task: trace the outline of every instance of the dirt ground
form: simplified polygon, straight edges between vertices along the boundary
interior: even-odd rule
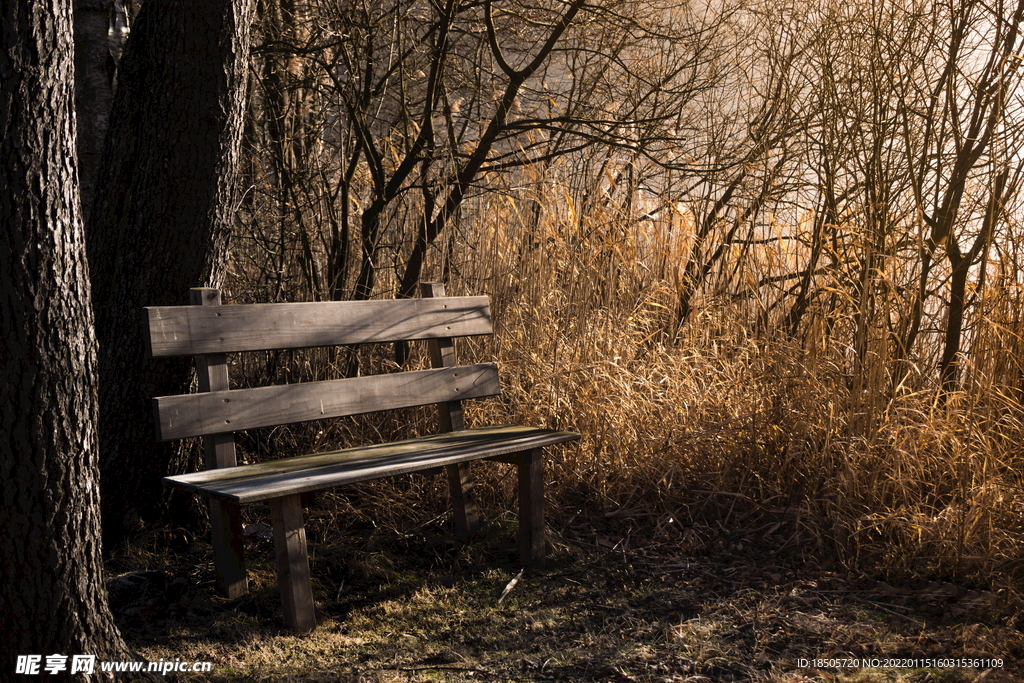
[[[796,681],[944,683],[1024,681],[1021,599],[1013,587],[909,574],[899,579],[848,571],[812,550],[795,551],[767,529],[727,532],[724,527],[690,528],[672,538],[650,533],[642,515],[615,515],[564,524],[551,530],[551,557],[546,567],[520,575],[516,564],[514,516],[504,515],[486,526],[471,545],[452,541],[437,518],[401,532],[354,524],[341,535],[324,533],[314,514],[309,527],[312,571],[320,625],[311,635],[294,636],[282,627],[268,529],[259,523],[247,527],[246,547],[251,594],[231,602],[216,596],[209,545],[162,529],[143,538],[108,562],[112,603],[125,639],[146,659],[211,661],[212,674],[180,674],[180,681],[591,681],[696,682],[713,681],[792,682]]]

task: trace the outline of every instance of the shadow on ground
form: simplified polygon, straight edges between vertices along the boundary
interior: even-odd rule
[[[502,518],[484,528],[472,545],[452,542],[436,519],[404,534],[354,526],[329,538],[311,523],[312,568],[320,625],[312,635],[293,636],[282,627],[271,545],[261,526],[252,526],[246,544],[251,592],[240,600],[226,601],[216,595],[209,545],[185,539],[182,551],[172,552],[151,538],[120,553],[108,564],[112,605],[126,639],[146,658],[212,661],[212,674],[189,674],[186,680],[205,681],[692,681],[905,681],[909,683],[999,682],[1024,680],[1024,670],[1016,665],[1024,651],[1018,596],[1012,589],[910,576],[897,581],[840,571],[825,558],[799,557],[765,535],[691,529],[673,539],[644,534],[643,521],[626,517],[579,522],[554,533],[549,565],[516,578],[513,518]]]

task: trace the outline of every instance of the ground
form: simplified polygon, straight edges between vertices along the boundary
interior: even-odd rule
[[[467,545],[450,540],[441,518],[427,519],[408,529],[382,529],[370,523],[349,524],[342,534],[329,532],[331,516],[309,511],[311,562],[320,626],[311,635],[293,636],[283,628],[267,528],[257,522],[247,527],[246,550],[250,573],[250,595],[230,602],[216,596],[209,544],[165,529],[151,531],[109,560],[111,600],[124,636],[140,655],[149,659],[211,661],[212,674],[181,674],[187,681],[586,681],[700,682],[707,681],[892,683],[995,683],[1024,680],[1024,634],[1018,614],[1020,599],[1012,587],[909,574],[897,580],[845,569],[828,557],[789,547],[769,529],[729,530],[721,526],[691,527],[675,535],[653,532],[643,514],[576,515],[551,527],[551,558],[546,567],[519,575],[516,564],[514,515],[498,515]]]

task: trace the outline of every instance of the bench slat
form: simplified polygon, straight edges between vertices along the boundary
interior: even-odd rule
[[[421,299],[202,306],[147,307],[145,311],[148,326],[147,351],[154,357],[192,355],[429,339],[492,334],[488,296]]]
[[[336,380],[153,398],[158,440],[163,441],[307,421],[496,395],[500,393],[496,364],[483,364],[415,371]]]
[[[314,455],[308,455],[225,469],[211,470],[164,478],[166,484],[244,504],[436,467],[539,448],[580,438],[577,433],[517,426],[494,426],[483,428],[451,432],[403,441],[368,446]]]

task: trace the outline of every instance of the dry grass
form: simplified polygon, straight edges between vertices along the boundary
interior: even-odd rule
[[[308,638],[281,634],[269,546],[250,539],[254,596],[227,604],[214,596],[207,547],[193,542],[187,555],[168,557],[162,541],[136,545],[110,567],[117,574],[155,568],[188,588],[172,600],[136,595],[119,607],[123,629],[145,656],[209,659],[219,667],[209,680],[494,681],[556,680],[960,683],[1015,680],[1019,673],[966,669],[813,671],[796,665],[801,656],[983,654],[1012,660],[1024,653],[1014,586],[1023,576],[1020,329],[1015,322],[1019,291],[995,286],[974,310],[963,385],[956,393],[938,391],[933,349],[926,344],[910,362],[892,358],[886,321],[873,316],[859,333],[853,297],[818,297],[794,336],[782,324],[784,304],[748,284],[794,259],[778,253],[723,262],[692,301],[694,313],[681,327],[676,319],[692,225],[684,214],[627,224],[616,207],[577,209],[557,187],[536,196],[543,210],[524,212],[533,203],[494,195],[479,199],[474,220],[431,252],[425,279],[444,279],[450,294],[489,294],[497,328],[493,338],[461,341],[462,359],[500,361],[504,395],[468,406],[470,424],[517,422],[580,431],[583,441],[551,451],[547,479],[555,564],[526,578],[500,605],[496,600],[515,571],[513,536],[514,481],[506,467],[479,467],[477,493],[492,523],[473,546],[454,545],[445,536],[445,491],[435,478],[404,477],[324,494],[309,515],[315,590],[324,625]],[[245,457],[256,459],[409,435],[431,429],[431,410],[425,410],[252,433],[241,440]],[[239,360],[235,377],[254,382],[335,376],[351,368],[349,357],[331,353]],[[229,289],[236,301],[257,298],[260,276],[237,265]],[[390,350],[360,350],[362,371],[387,371]]]
[[[671,319],[680,285],[675,278],[686,238],[686,219],[674,216],[670,224],[639,223],[626,230],[611,214],[580,217],[551,215],[537,223],[517,214],[514,202],[493,201],[479,214],[489,216],[447,254],[455,292],[489,292],[499,327],[492,341],[472,352],[500,360],[505,396],[470,413],[479,423],[512,421],[578,430],[585,437],[578,447],[557,452],[551,482],[556,506],[604,511],[642,507],[659,530],[683,532],[686,524],[718,519],[725,525],[779,523],[793,528],[792,546],[827,553],[845,568],[952,577],[1020,577],[1022,496],[1020,375],[1011,353],[1020,343],[994,297],[979,311],[961,391],[942,394],[932,373],[922,371],[897,385],[892,378],[903,365],[887,357],[884,330],[868,330],[870,364],[851,359],[853,340],[844,336],[852,312],[841,309],[809,316],[796,338],[788,335],[764,313],[771,303],[756,296],[733,300],[707,295],[697,300],[696,313],[680,330]],[[745,271],[765,266],[755,260],[741,265],[733,280],[745,281]]]
[[[557,166],[542,177],[525,176],[521,188],[479,197],[465,212],[475,218],[451,227],[430,252],[424,279],[446,280],[450,294],[490,294],[497,332],[490,339],[461,341],[462,358],[500,361],[504,396],[469,407],[471,423],[519,423],[577,430],[585,437],[577,446],[554,451],[550,480],[551,504],[558,514],[643,508],[659,532],[684,534],[687,524],[712,520],[728,526],[780,524],[792,529],[791,546],[827,553],[840,567],[939,577],[1020,577],[1022,568],[1022,411],[1019,401],[1024,380],[1022,329],[1016,315],[1021,296],[1008,277],[995,277],[970,314],[961,390],[942,393],[935,369],[938,334],[926,333],[913,358],[898,359],[892,348],[893,304],[840,292],[846,273],[828,272],[819,276],[809,309],[795,335],[782,322],[792,299],[756,282],[797,265],[801,253],[788,240],[720,260],[691,299],[693,313],[681,326],[676,316],[688,287],[682,276],[693,245],[694,217],[679,207],[644,222],[624,220],[624,209],[610,200],[574,202],[574,180],[561,177]],[[398,437],[432,430],[430,409],[250,434],[242,444],[253,458]],[[346,351],[240,360],[242,381],[261,382],[337,376],[353,366]],[[257,299],[269,275],[244,266],[248,259],[237,254],[230,286],[236,300]],[[500,506],[511,502],[511,482],[506,475],[485,476],[479,495]],[[360,350],[362,372],[388,371],[390,349]],[[380,269],[380,290],[387,295],[391,270]],[[803,228],[772,225],[778,235]],[[383,482],[380,497],[396,501],[387,488]]]
[[[251,595],[231,602],[215,596],[208,546],[200,542],[181,555],[147,554],[141,542],[114,561],[122,581],[141,577],[126,568],[155,567],[134,590],[115,591],[119,624],[141,656],[154,660],[211,661],[213,673],[187,676],[194,681],[356,681],[388,683],[402,681],[630,681],[650,683],[841,681],[845,683],[992,683],[1019,680],[1024,637],[1019,628],[1019,595],[931,581],[892,585],[865,575],[827,571],[778,550],[786,535],[769,530],[748,534],[727,533],[717,526],[692,525],[689,539],[669,541],[653,531],[644,512],[583,519],[553,529],[553,561],[546,569],[526,574],[508,591],[516,570],[511,519],[499,514],[471,545],[453,544],[437,519],[417,524],[411,516],[401,528],[360,527],[357,515],[326,526],[318,516],[340,502],[333,499],[311,509],[314,593],[321,623],[314,633],[297,638],[282,629],[269,542],[247,539]],[[889,667],[885,666],[813,666],[800,659],[905,659],[926,658],[1002,659],[1002,666]]]

